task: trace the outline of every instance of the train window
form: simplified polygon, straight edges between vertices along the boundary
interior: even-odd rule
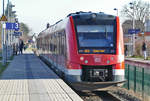
[[[62,55],[62,34],[61,32],[60,39],[60,55]]]
[[[66,40],[66,35],[65,30],[63,31],[64,35],[64,55],[66,59],[67,55],[67,53],[66,55],[67,51]]]
[[[62,40],[64,40],[63,36],[64,38],[64,33],[62,31],[61,42],[61,54],[64,55],[64,41]]]
[[[48,52],[50,52],[50,34],[48,37]]]
[[[57,32],[56,43],[57,41],[57,54],[59,54],[59,32]]]
[[[57,51],[56,49],[58,55],[59,53],[59,35],[57,31],[56,41],[57,43]]]
[[[58,52],[58,33],[56,31],[55,36],[55,46],[56,44],[55,54],[59,53]]]
[[[51,37],[52,40],[51,41],[51,50],[53,53],[53,34]]]
[[[44,41],[42,36],[42,52],[44,49]]]
[[[56,55],[57,46],[56,33],[54,35],[54,44],[53,42],[54,46],[54,52]]]
[[[45,49],[47,53],[48,46],[47,48],[48,39],[46,35],[45,40]]]
[[[61,50],[61,54],[64,55],[64,32],[62,32],[62,41]]]
[[[114,47],[114,35],[113,35],[114,33],[113,28],[114,30],[113,25],[78,25],[77,27],[77,31],[79,43],[80,48],[81,47]]]
[[[59,53],[61,56],[61,40],[62,34],[63,33],[59,32]]]

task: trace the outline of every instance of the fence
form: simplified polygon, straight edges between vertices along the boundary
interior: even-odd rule
[[[125,66],[125,76],[127,81],[124,86],[129,90],[134,90],[134,92],[140,93],[142,97],[145,101],[150,101],[150,96],[149,98],[150,94],[150,64],[148,69],[148,67],[146,67],[146,68],[139,65],[140,66],[136,66],[132,64],[133,65],[127,64]]]

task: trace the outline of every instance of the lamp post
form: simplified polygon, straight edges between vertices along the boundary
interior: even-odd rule
[[[133,3],[128,3],[132,6],[129,8],[133,9],[133,17],[132,18],[133,22],[132,25],[133,23],[132,27],[134,31],[135,29],[135,7]],[[132,50],[132,55],[135,55],[135,33],[133,33],[132,40],[133,47]]]
[[[15,15],[16,11],[12,11],[11,13],[12,15],[11,19],[13,23],[16,22],[16,13]],[[14,36],[13,35],[14,31],[12,29],[11,34],[11,39],[10,37],[11,46],[14,40]],[[13,49],[13,47],[11,48]],[[13,50],[12,51],[13,54]]]
[[[6,18],[5,20],[1,20],[2,28],[1,32],[2,30],[1,35],[1,42],[2,44],[1,43],[2,47],[2,65],[5,65],[6,63],[6,42],[5,38],[6,24],[5,25]],[[4,6],[5,3],[4,0],[3,1],[3,12],[2,17],[6,17],[3,15],[5,15],[5,11]]]
[[[118,9],[116,8],[113,9],[116,11],[117,11],[117,17],[118,15]]]
[[[10,35],[11,31],[9,30],[7,30],[7,35],[6,42],[7,40],[6,44],[6,48],[7,46],[6,51],[7,52],[6,55],[7,53],[6,58],[9,58],[11,53],[10,52],[11,50],[10,47],[11,49],[10,44]],[[7,17],[9,23],[11,19],[10,18],[10,4],[9,0],[8,0],[7,9]]]
[[[8,35],[7,42],[7,48],[8,46],[7,50],[8,56],[7,54],[8,57],[6,58],[10,58],[13,54],[12,40],[13,34],[12,36],[13,31],[12,30],[8,30],[8,34],[7,37]],[[11,20],[13,20],[12,17],[16,12],[17,11],[12,11],[12,8],[16,6],[14,5],[12,5],[9,0],[8,1],[8,7],[7,5],[8,9],[8,13],[7,11],[8,15],[7,13],[8,20],[11,24],[11,22],[15,22]]]

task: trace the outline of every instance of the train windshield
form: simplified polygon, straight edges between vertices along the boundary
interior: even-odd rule
[[[114,26],[112,25],[77,25],[77,32],[79,47],[114,47]]]

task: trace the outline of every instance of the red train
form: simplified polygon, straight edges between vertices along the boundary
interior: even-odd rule
[[[119,21],[119,17],[102,13],[82,12],[73,13],[68,15],[64,20],[61,20],[55,24],[46,29],[40,33],[37,39],[37,49],[39,54],[52,65],[52,66],[58,73],[61,76],[72,85],[77,89],[84,90],[95,90],[106,87],[111,85],[115,85],[119,83],[123,83],[125,81],[124,72],[124,50],[123,35]]]

